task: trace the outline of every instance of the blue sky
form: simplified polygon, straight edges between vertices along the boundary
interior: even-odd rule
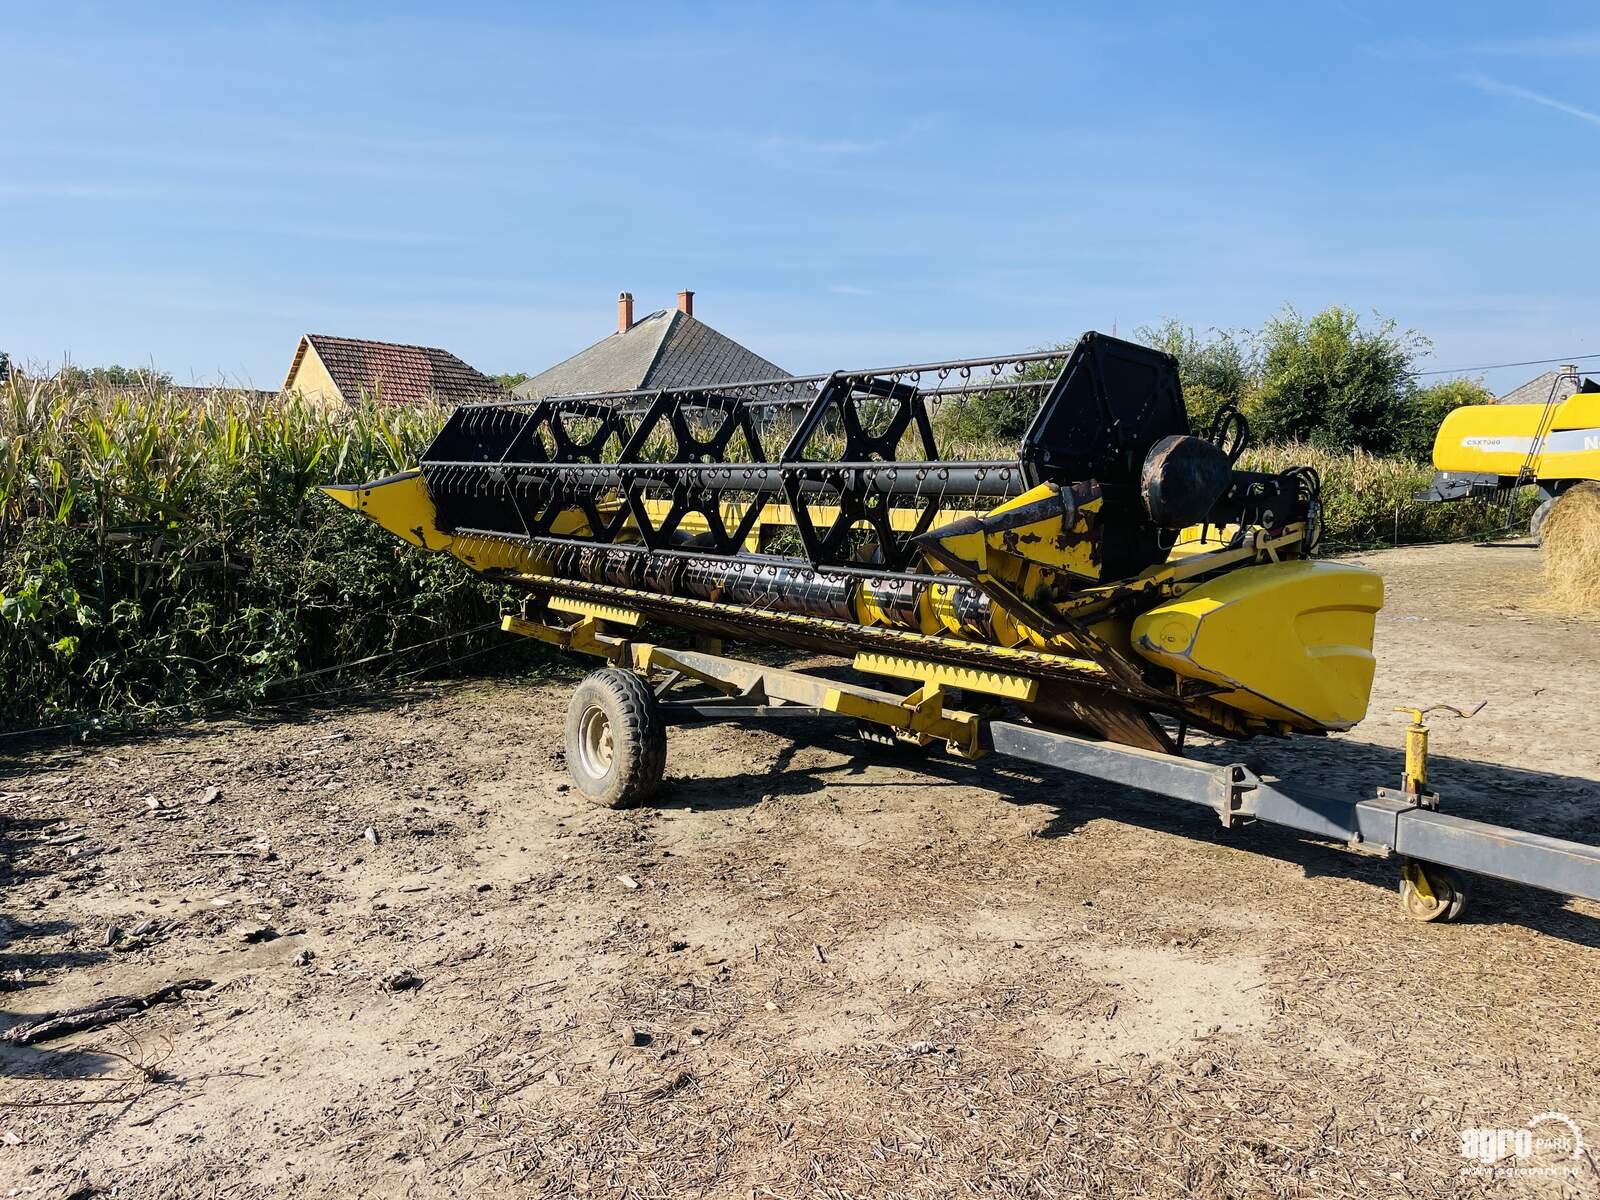
[[[1253,326],[1285,303],[1378,310],[1434,339],[1434,364],[1448,367],[1600,351],[1600,10],[1589,4],[1373,3],[1363,0],[1246,4],[744,4],[366,5],[33,4],[5,4],[0,131],[0,348],[33,363],[154,363],[181,378],[278,385],[302,331],[442,345],[486,371],[539,370],[610,331],[617,291],[632,290],[641,312],[670,305],[680,286],[696,289],[698,315],[794,372],[1002,352],[1177,316],[1200,327]],[[1535,372],[1510,369],[1488,379],[1508,387]]]

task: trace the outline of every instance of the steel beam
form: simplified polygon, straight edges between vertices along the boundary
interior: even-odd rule
[[[1046,729],[1007,722],[991,722],[987,728],[987,743],[994,753],[1148,791],[1212,808],[1226,819],[1239,811],[1238,804],[1253,777],[1241,764],[1217,765],[1104,741],[1081,738]]]
[[[1600,847],[1549,837],[1420,808],[1406,810],[1398,819],[1396,850],[1407,857],[1600,902]]]
[[[1006,722],[993,722],[988,728],[990,748],[996,753],[1214,808],[1229,822],[1252,820],[1351,845],[1587,899],[1600,900],[1600,847],[1449,815],[1401,799],[1386,789],[1368,798],[1355,799],[1281,781],[1263,782],[1239,764],[1216,765]]]
[[[734,705],[711,702],[674,701],[660,705],[662,715],[668,725],[681,725],[753,720],[763,722],[794,717],[817,717],[840,718],[841,715],[818,707],[795,705]]]

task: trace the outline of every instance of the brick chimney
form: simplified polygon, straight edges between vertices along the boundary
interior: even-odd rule
[[[633,295],[629,292],[620,292],[618,299],[618,333],[626,333],[634,323],[633,314]]]
[[[679,311],[689,316],[693,316],[693,310],[694,292],[689,290],[680,290],[677,294],[677,307]]]

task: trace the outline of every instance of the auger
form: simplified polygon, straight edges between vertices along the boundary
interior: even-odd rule
[[[1249,429],[1232,409],[1199,435],[1191,428],[1174,359],[1149,348],[1090,332],[1067,350],[701,387],[461,405],[411,472],[325,491],[406,540],[526,591],[529,605],[504,628],[609,661],[577,690],[567,726],[567,761],[582,792],[608,806],[641,802],[661,779],[668,723],[776,714],[845,717],[878,737],[941,744],[966,758],[1003,753],[1213,806],[1226,825],[1262,820],[1407,854],[1407,910],[1430,919],[1459,913],[1463,886],[1439,865],[1486,872],[1503,854],[1426,842],[1440,827],[1436,797],[1384,790],[1363,801],[1292,793],[1239,765],[1202,763],[1182,753],[1190,730],[1225,738],[1345,731],[1365,716],[1374,673],[1373,632],[1384,589],[1376,572],[1314,557],[1320,526],[1320,481],[1308,467],[1266,474],[1238,467]],[[898,681],[894,690],[724,656],[723,640],[764,643],[849,659],[857,672]],[[1565,891],[1600,893],[1600,851],[1552,852]],[[696,638],[694,649],[640,641],[644,624],[680,629]],[[1014,453],[997,455],[998,428],[1026,428]]]

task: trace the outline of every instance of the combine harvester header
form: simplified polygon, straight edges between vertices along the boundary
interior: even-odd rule
[[[1283,790],[1236,764],[1217,766],[1182,756],[1189,730],[1227,738],[1345,731],[1365,716],[1373,675],[1372,637],[1383,585],[1374,571],[1312,559],[1320,527],[1319,478],[1307,467],[1270,475],[1237,468],[1248,429],[1231,409],[1200,436],[1190,429],[1174,359],[1145,347],[1088,332],[1070,350],[693,388],[468,405],[456,410],[413,472],[327,492],[418,547],[450,553],[481,574],[526,589],[533,609],[505,628],[611,662],[578,687],[568,720],[567,757],[578,786],[599,804],[639,803],[660,782],[667,724],[780,714],[848,717],[881,738],[943,743],[963,757],[1005,754],[1209,805],[1230,826],[1258,819],[1408,857],[1402,888],[1409,911],[1431,919],[1460,912],[1463,886],[1439,866],[1455,866],[1600,898],[1600,851],[1442,816],[1426,786],[1424,759],[1399,788],[1356,800]],[[884,689],[722,656],[724,638],[850,658],[857,672],[898,681]],[[1017,449],[1002,457],[951,454],[991,421],[1033,414]],[[639,640],[645,622],[697,634],[696,649],[675,649]]]

